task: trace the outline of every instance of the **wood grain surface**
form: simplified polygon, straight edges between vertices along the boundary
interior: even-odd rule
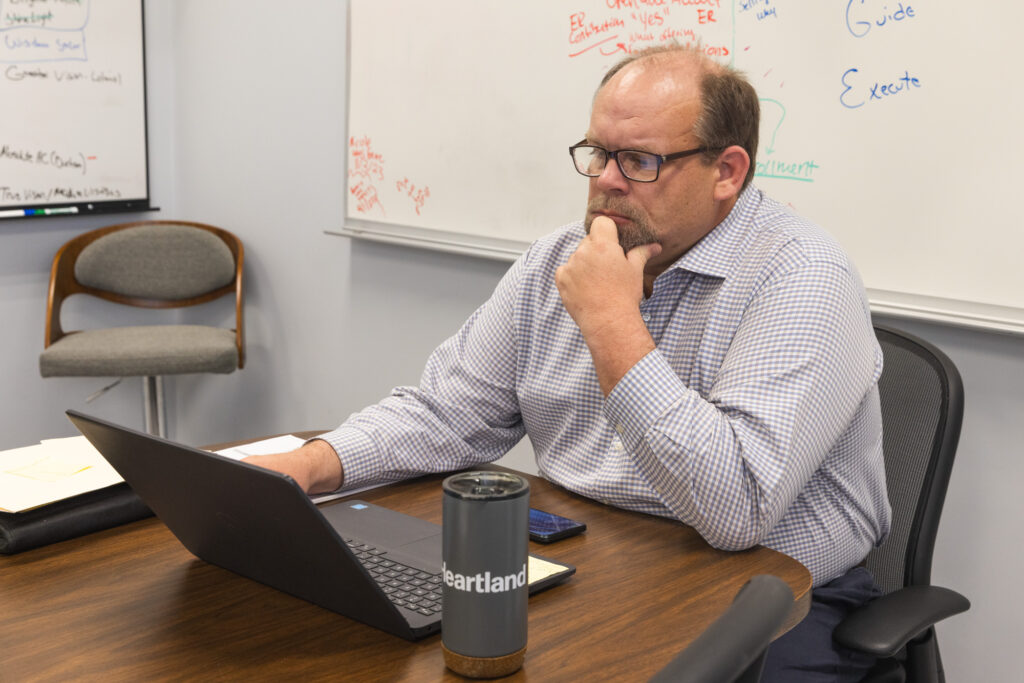
[[[461,680],[444,668],[439,634],[413,644],[199,560],[186,551],[158,519],[149,519],[0,559],[0,681],[308,680],[409,681]],[[578,573],[567,582],[530,598],[528,647],[524,666],[509,681],[647,680],[725,610],[743,583],[758,573],[782,576],[797,596],[786,629],[801,620],[809,608],[811,576],[797,561],[765,547],[731,553],[712,549],[694,530],[675,522],[609,507],[570,493],[537,477],[530,477],[532,506],[586,522],[586,533],[549,545],[531,544],[530,551],[575,565]],[[441,476],[430,476],[361,493],[360,498],[439,523],[442,511]]]

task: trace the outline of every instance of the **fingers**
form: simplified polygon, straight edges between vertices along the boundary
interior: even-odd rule
[[[594,238],[603,241],[609,240],[618,242],[618,229],[614,221],[610,218],[606,216],[598,216],[592,221],[589,234]]]
[[[606,216],[596,216],[591,223],[588,237],[595,243],[618,243],[618,227],[612,219]],[[643,272],[648,260],[661,254],[662,248],[660,244],[652,242],[632,248],[626,255],[627,260],[636,271]]]
[[[626,255],[627,260],[635,267],[642,271],[648,260],[660,254],[662,250],[661,245],[657,243],[649,243],[632,248]]]

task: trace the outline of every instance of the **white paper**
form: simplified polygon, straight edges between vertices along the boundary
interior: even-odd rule
[[[279,453],[293,450],[303,445],[307,440],[291,435],[285,435],[271,438],[217,451],[218,454],[238,460],[254,455],[263,455]],[[345,497],[385,485],[383,484],[375,484],[348,490],[310,495],[311,500],[315,503],[319,504]]]
[[[119,483],[124,481],[95,448],[82,436],[66,438],[45,440],[39,444],[0,452],[0,510],[7,512],[21,512],[77,495]]]
[[[217,451],[215,453],[238,460],[255,455],[265,455],[290,451],[298,448],[304,444],[305,440],[293,435],[283,435],[249,443]]]

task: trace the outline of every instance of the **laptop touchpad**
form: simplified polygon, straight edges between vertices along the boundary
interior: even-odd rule
[[[387,554],[394,559],[401,561],[406,558],[413,560],[432,571],[440,571],[442,560],[442,540],[440,532],[434,535],[400,546],[394,546],[392,551]]]

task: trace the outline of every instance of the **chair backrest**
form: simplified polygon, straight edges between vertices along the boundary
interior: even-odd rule
[[[162,220],[120,224],[97,229],[72,238],[57,252],[52,266],[46,316],[44,349],[67,334],[60,326],[60,311],[63,301],[71,295],[82,293],[126,305],[147,308],[177,308],[201,304],[234,293],[236,306],[236,340],[240,369],[244,364],[243,290],[242,286],[244,251],[241,241],[229,231],[200,223]]]
[[[883,445],[889,498],[892,508],[891,531],[883,544],[868,555],[866,563],[883,592],[888,593],[906,585],[925,585],[930,583],[931,563],[939,521],[958,443],[963,413],[963,389],[959,372],[950,359],[934,346],[914,336],[886,326],[875,325],[875,331],[884,355],[884,368],[879,383],[883,429]]]
[[[701,634],[651,679],[651,683],[714,683],[755,682],[759,680],[763,666],[765,652],[792,609],[795,597],[788,585],[779,577],[771,575],[756,575],[743,586],[728,609]]]

